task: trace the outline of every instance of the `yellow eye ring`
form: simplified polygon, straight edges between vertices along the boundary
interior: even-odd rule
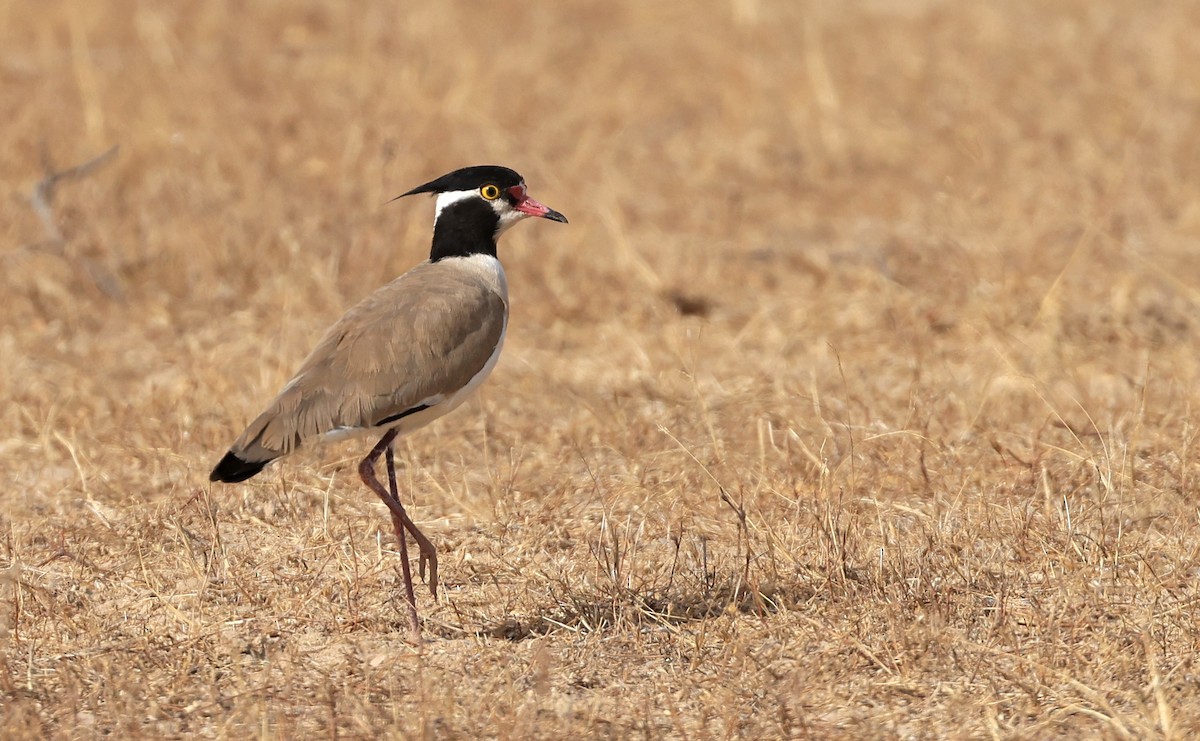
[[[482,197],[489,201],[497,199],[500,195],[500,190],[495,184],[484,185],[480,190]]]

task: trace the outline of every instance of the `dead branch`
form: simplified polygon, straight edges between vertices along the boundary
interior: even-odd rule
[[[84,162],[61,170],[55,168],[47,149],[43,146],[41,153],[43,177],[36,185],[29,197],[29,203],[42,225],[45,239],[20,246],[6,257],[11,258],[26,252],[39,251],[54,255],[70,262],[79,270],[102,292],[112,298],[120,298],[123,293],[120,281],[114,273],[98,261],[82,255],[68,256],[66,249],[66,238],[58,226],[53,207],[53,202],[58,186],[64,181],[81,179],[111,161],[119,151],[119,145],[114,145],[103,153]]]
[[[64,240],[55,220],[52,205],[56,190],[61,181],[81,178],[91,173],[115,157],[119,149],[119,145],[114,145],[103,153],[83,163],[61,170],[55,169],[47,149],[43,146],[41,156],[44,176],[36,186],[30,200],[31,205],[41,221],[49,242],[61,245]]]

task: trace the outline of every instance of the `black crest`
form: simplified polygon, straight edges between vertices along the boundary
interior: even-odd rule
[[[521,183],[523,179],[518,173],[506,167],[491,165],[481,165],[461,168],[415,188],[398,197],[402,197],[422,193],[434,194],[453,191],[473,190],[492,183],[503,190]]]

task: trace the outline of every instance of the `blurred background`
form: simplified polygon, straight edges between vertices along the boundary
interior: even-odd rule
[[[1192,6],[1165,2],[1151,12],[1114,3],[1015,3],[1003,10],[944,2],[783,3],[742,0],[704,4],[457,4],[210,3],[189,8],[137,3],[7,3],[0,7],[5,145],[1,154],[4,260],[6,429],[28,433],[61,412],[86,428],[124,430],[132,447],[199,452],[283,379],[322,328],[351,302],[425,256],[431,214],[422,202],[385,203],[416,183],[465,164],[497,161],[522,171],[534,194],[573,217],[571,228],[525,228],[503,246],[514,289],[514,353],[552,384],[595,373],[662,372],[679,361],[662,353],[682,334],[706,326],[692,376],[717,375],[723,388],[807,378],[830,350],[871,352],[911,334],[879,357],[890,365],[955,361],[976,397],[997,373],[1055,373],[1093,362],[1105,376],[1142,375],[1150,348],[1185,340],[1193,312],[1194,240],[1200,228],[1195,121],[1198,87],[1191,70]],[[46,174],[84,163],[116,145],[120,152],[83,177],[63,179],[52,194],[53,234],[29,200]],[[990,340],[1007,345],[998,352],[975,352]],[[1190,359],[1172,372],[1192,380]],[[598,358],[597,346],[626,356]],[[194,450],[184,434],[206,436]]]
[[[96,723],[119,723],[94,692],[129,667],[62,658],[115,625],[144,620],[131,634],[145,677],[170,677],[171,654],[138,642],[167,625],[224,625],[232,615],[213,573],[264,595],[266,615],[319,609],[285,602],[289,582],[313,578],[327,610],[304,623],[339,634],[350,587],[286,559],[298,539],[362,551],[381,564],[357,626],[387,633],[395,556],[375,558],[386,518],[353,479],[354,445],[307,452],[243,487],[210,488],[205,475],[246,421],[276,392],[328,324],[357,299],[426,257],[433,207],[423,199],[387,200],[463,165],[501,163],[523,173],[535,198],[567,214],[570,225],[524,224],[500,244],[513,298],[505,354],[478,402],[403,443],[417,515],[446,550],[446,577],[470,585],[453,612],[432,608],[435,619],[495,626],[516,617],[527,634],[541,614],[575,626],[555,589],[595,589],[615,606],[641,604],[594,574],[597,549],[616,522],[655,543],[626,560],[658,594],[692,532],[710,573],[736,580],[748,532],[756,590],[781,606],[834,591],[815,618],[772,626],[774,641],[834,642],[847,604],[887,628],[944,599],[938,625],[978,630],[979,599],[1023,600],[1027,623],[1063,634],[1062,617],[1100,600],[1115,632],[1085,639],[1112,648],[1110,668],[1153,624],[1161,663],[1180,669],[1194,649],[1183,621],[1173,630],[1141,608],[1158,599],[1187,601],[1195,588],[1122,572],[1127,551],[1160,574],[1186,574],[1196,563],[1193,446],[1200,288],[1200,8],[1193,2],[0,2],[0,527],[7,564],[53,564],[8,585],[15,677],[36,674],[24,717],[64,723],[53,700],[75,691]],[[1024,722],[1117,733],[1177,731],[1196,683],[1176,688],[1175,727],[1137,700],[1148,665],[1089,675],[1103,659],[1077,662],[1070,651],[1039,657],[1117,702],[1118,725],[1054,712],[1095,698],[1056,693],[1022,706],[1020,681],[986,687],[959,678],[947,653],[906,678],[921,683],[962,682],[964,702],[1004,708],[996,728],[1030,731]],[[870,667],[846,667],[797,693],[830,727],[882,728],[870,710],[847,710],[862,692],[883,704]],[[730,699],[697,688],[661,733],[714,728],[704,713]],[[327,667],[371,733],[390,726],[355,674]],[[887,728],[940,717],[949,706],[932,695],[894,712]],[[739,734],[791,734],[752,714],[727,721]],[[810,678],[843,665],[820,654],[779,676]],[[150,716],[174,719],[207,684],[162,701]],[[152,588],[190,595],[170,609],[132,599]],[[978,581],[977,563],[1008,564],[1024,576]],[[719,481],[749,518],[740,526],[716,493]],[[324,703],[317,685],[269,689]],[[995,628],[1001,652],[1031,639]],[[246,643],[278,629],[247,622]],[[228,705],[254,723],[259,706]]]

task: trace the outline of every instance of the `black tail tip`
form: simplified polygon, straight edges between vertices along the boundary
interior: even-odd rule
[[[244,481],[258,474],[270,461],[247,461],[240,458],[231,451],[223,457],[210,474],[210,481],[217,481],[229,483],[235,483]]]

